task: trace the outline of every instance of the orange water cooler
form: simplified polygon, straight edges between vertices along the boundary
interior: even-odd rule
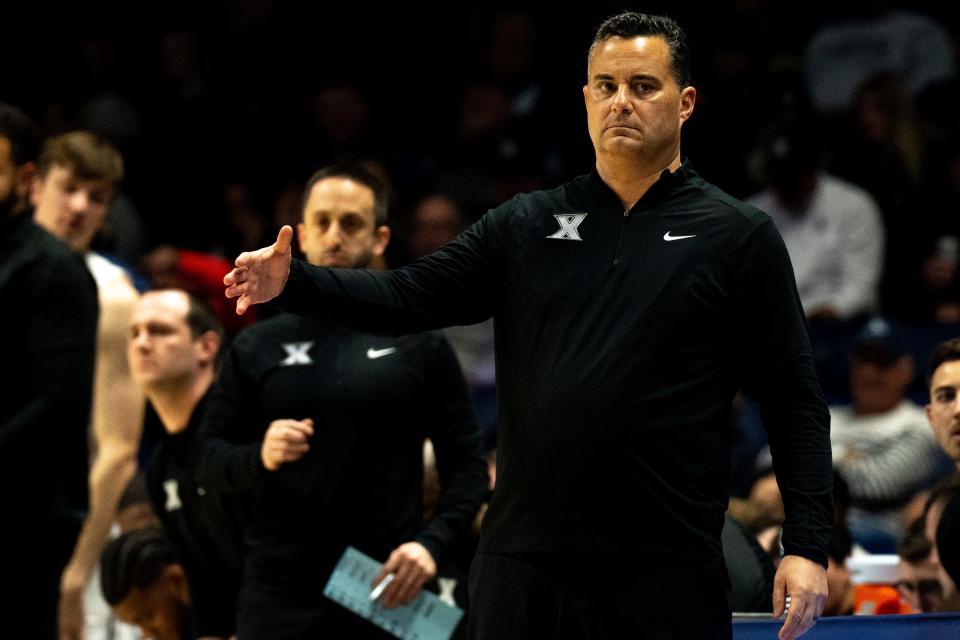
[[[896,588],[898,556],[894,554],[857,555],[848,559],[847,565],[854,588],[855,604],[854,611],[855,615],[876,615],[910,613],[911,609],[902,601]]]

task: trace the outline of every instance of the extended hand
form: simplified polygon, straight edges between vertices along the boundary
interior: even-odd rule
[[[288,280],[292,256],[291,245],[293,230],[289,225],[284,225],[278,233],[277,240],[273,245],[255,251],[241,253],[235,261],[236,267],[224,277],[223,282],[226,287],[225,293],[228,298],[238,297],[236,311],[238,315],[242,315],[250,305],[269,301],[281,293]]]
[[[304,456],[309,449],[308,438],[314,434],[313,422],[310,418],[300,421],[288,419],[278,419],[271,423],[264,437],[261,449],[261,458],[264,465],[269,471],[276,471],[284,463],[298,460]]]
[[[791,597],[790,609],[778,635],[779,640],[793,640],[811,628],[819,618],[826,602],[827,592],[827,580],[826,569],[814,562],[800,556],[786,555],[781,561],[775,577],[773,599],[773,616],[778,617],[784,613],[786,595]]]
[[[371,586],[375,586],[389,574],[393,573],[395,578],[384,591],[379,601],[385,608],[390,608],[408,603],[418,595],[424,584],[436,575],[437,568],[434,559],[424,546],[416,542],[410,542],[399,546],[392,553]]]

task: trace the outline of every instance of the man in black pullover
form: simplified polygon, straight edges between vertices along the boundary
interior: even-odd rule
[[[17,109],[0,102],[0,298],[4,307],[0,317],[0,358],[9,369],[0,394],[0,491],[4,507],[4,523],[0,530],[0,566],[10,591],[0,601],[0,614],[4,637],[56,639],[60,576],[69,559],[87,508],[87,428],[91,407],[96,331],[99,309],[95,284],[80,258],[69,247],[33,222],[28,196],[35,173],[40,136],[35,125]]]
[[[411,601],[435,572],[458,535],[467,533],[486,493],[487,482],[481,435],[474,425],[465,383],[451,347],[441,335],[433,332],[390,339],[284,313],[251,327],[236,337],[214,390],[203,433],[206,449],[205,474],[216,487],[255,491],[245,544],[245,574],[241,591],[237,638],[386,637],[384,633],[324,597],[322,591],[334,566],[348,544],[385,563],[374,584],[392,573],[395,577],[379,599],[386,608]],[[302,224],[298,225],[300,244],[311,264],[352,268],[371,267],[381,259],[390,237],[384,188],[373,175],[357,166],[334,166],[316,173],[307,184]],[[424,438],[432,440],[443,490],[431,521],[422,523]]]
[[[783,539],[785,554],[774,582],[773,613],[779,617],[791,602],[780,640],[795,638],[813,624],[825,602],[832,485],[828,415],[818,383],[789,258],[770,218],[704,181],[680,155],[680,130],[694,110],[696,91],[690,86],[685,35],[671,19],[627,12],[601,24],[589,53],[585,100],[589,133],[597,156],[594,171],[554,190],[521,195],[493,210],[447,247],[402,269],[380,273],[313,268],[290,258],[291,228],[282,229],[274,246],[241,255],[225,280],[227,297],[238,297],[237,312],[275,297],[288,312],[371,330],[401,333],[495,318],[499,417],[497,483],[471,572],[470,632],[473,638],[532,637],[724,638],[731,635],[720,539],[727,496],[731,401],[741,385],[761,402],[786,511]]]
[[[230,638],[235,630],[236,602],[242,564],[242,496],[216,492],[196,480],[201,452],[199,434],[206,408],[209,389],[214,382],[224,331],[216,317],[206,305],[183,290],[162,289],[147,292],[139,300],[132,315],[127,344],[127,357],[133,379],[141,386],[163,425],[165,434],[154,450],[145,470],[146,482],[152,505],[181,564],[189,586],[193,625],[199,638]],[[135,621],[143,617],[130,614],[150,605],[146,599],[135,599],[119,612],[128,615],[125,621]]]

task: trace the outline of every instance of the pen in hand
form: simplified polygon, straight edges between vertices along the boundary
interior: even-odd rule
[[[374,601],[378,599],[386,588],[395,578],[395,574],[389,572],[380,583],[376,585],[369,595],[369,600]]]

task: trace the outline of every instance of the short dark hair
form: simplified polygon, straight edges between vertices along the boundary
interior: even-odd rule
[[[189,304],[186,321],[191,330],[192,336],[196,338],[209,331],[215,332],[223,340],[225,336],[225,330],[220,320],[207,301],[188,291],[182,291],[187,296]]]
[[[136,530],[122,534],[107,545],[101,557],[101,588],[104,598],[111,606],[116,605],[125,600],[134,588],[144,589],[156,583],[166,567],[177,563],[176,554],[161,528],[149,528]]]
[[[344,162],[331,165],[315,172],[308,180],[305,187],[301,207],[301,211],[305,210],[310,193],[315,184],[324,179],[336,177],[345,178],[364,185],[372,191],[374,200],[374,226],[379,227],[387,224],[388,218],[388,188],[384,181],[372,171],[359,163],[352,162],[348,163]]]
[[[663,16],[628,11],[607,18],[598,28],[588,53],[588,61],[601,43],[612,37],[618,37],[627,39],[644,36],[658,36],[663,37],[669,48],[674,77],[678,85],[683,88],[689,85],[691,80],[689,49],[685,32],[673,19]]]
[[[937,369],[944,363],[956,360],[960,360],[960,338],[953,338],[939,344],[932,353],[927,366],[926,379],[928,387],[932,381],[932,378]]]
[[[188,291],[183,291],[188,299],[188,310],[185,323],[190,327],[192,337],[195,339],[210,331],[214,332],[219,338],[220,346],[213,360],[214,371],[218,372],[227,352],[227,342],[226,332],[222,323],[208,302],[204,299]]]
[[[86,131],[75,131],[48,139],[44,144],[39,156],[38,173],[44,177],[54,165],[66,167],[72,170],[81,180],[104,180],[114,187],[118,185],[124,174],[124,166],[121,154],[108,140],[99,135]]]
[[[39,153],[40,143],[40,135],[39,130],[35,123],[19,109],[6,103],[0,102],[0,136],[8,140],[11,148],[10,152],[12,161],[15,166],[22,166],[29,162],[36,162]]]

